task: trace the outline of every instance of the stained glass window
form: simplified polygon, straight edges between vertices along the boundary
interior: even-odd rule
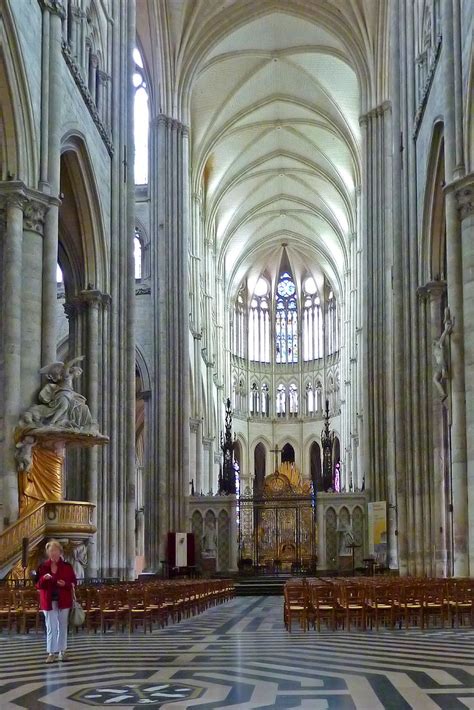
[[[277,363],[298,363],[298,320],[296,287],[292,277],[288,272],[284,271],[280,275],[276,290],[275,337],[275,354]]]
[[[326,319],[326,323],[328,355],[330,355],[338,351],[339,347],[339,337],[338,318],[336,300],[333,291],[329,290],[327,298]]]
[[[137,232],[135,232],[134,241],[134,248],[135,270],[135,279],[139,281],[142,277],[142,244]]]
[[[318,359],[323,357],[323,322],[320,297],[317,291],[316,283],[312,277],[307,277],[303,283],[303,311],[302,315],[303,327],[302,337],[303,345],[303,360],[308,361]]]
[[[134,72],[132,79],[135,90],[134,103],[134,130],[135,162],[134,166],[135,184],[148,184],[148,154],[149,132],[149,104],[148,91],[144,73],[144,64],[140,51],[136,47],[133,51],[133,57],[135,64]]]
[[[265,362],[270,362],[270,318],[269,299],[268,295],[269,287],[268,283],[265,278],[260,278],[255,287],[253,296],[250,303],[249,316],[249,358],[252,361]]]

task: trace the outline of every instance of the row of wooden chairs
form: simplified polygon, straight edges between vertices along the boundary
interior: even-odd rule
[[[337,580],[333,578],[315,580],[289,581],[284,588],[284,625],[291,633],[292,621],[296,619],[305,631],[311,626],[320,630],[322,624],[333,630],[340,628],[350,630],[352,626],[362,629],[379,629],[380,625],[391,628],[415,626],[424,629],[435,624],[444,627],[447,622],[452,627],[468,623],[474,627],[474,580],[468,579],[431,580],[407,578],[380,582],[374,578]]]
[[[157,581],[144,584],[140,583],[124,583],[115,585],[99,586],[82,585],[77,588],[76,596],[85,611],[85,620],[82,628],[88,632],[105,632],[110,629],[133,632],[139,626],[151,632],[154,626],[164,627],[171,621],[176,623],[182,619],[200,613],[209,607],[226,601],[233,597],[235,592],[234,583],[230,580],[203,580]],[[37,633],[43,625],[43,616],[39,608],[39,595],[36,589],[13,589],[5,587],[0,589],[0,629],[4,628],[9,632],[28,633],[33,627]]]

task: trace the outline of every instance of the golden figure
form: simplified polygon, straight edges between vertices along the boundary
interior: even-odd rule
[[[32,451],[32,463],[28,470],[19,470],[20,517],[45,501],[62,501],[62,473],[63,457],[52,450],[36,444]]]

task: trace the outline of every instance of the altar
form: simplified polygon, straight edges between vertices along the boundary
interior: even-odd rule
[[[265,478],[262,489],[250,496],[250,490],[241,494],[239,502],[239,514],[240,522],[239,543],[240,559],[252,559],[254,565],[277,568],[288,572],[296,567],[312,569],[315,565],[317,550],[317,534],[315,508],[315,502],[310,481],[304,480],[295,465],[285,462],[280,465],[279,469]]]

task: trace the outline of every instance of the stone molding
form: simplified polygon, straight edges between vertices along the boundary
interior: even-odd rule
[[[164,114],[160,114],[151,121],[151,126],[156,127],[160,124],[165,124],[166,127],[169,127],[173,130],[175,130],[183,135],[189,135],[189,130],[187,126],[176,119],[169,117]]]
[[[149,286],[139,286],[141,287],[136,287],[135,291],[135,295],[137,296],[146,295],[151,293],[151,287]]]
[[[77,85],[86,105],[107,149],[110,156],[114,155],[114,147],[110,133],[100,116],[95,102],[91,95],[82,75],[80,68],[76,62],[67,43],[63,40],[62,45],[62,54],[70,70],[74,80]],[[106,74],[107,80],[111,79]]]
[[[441,34],[438,38],[433,57],[423,89],[421,99],[416,112],[414,120],[413,138],[416,139],[419,131],[433,81],[440,54],[442,43]]]
[[[383,103],[366,112],[366,113],[359,116],[359,126],[363,127],[367,125],[369,119],[376,118],[383,116],[385,112],[390,111],[392,106],[390,101],[384,101]]]

